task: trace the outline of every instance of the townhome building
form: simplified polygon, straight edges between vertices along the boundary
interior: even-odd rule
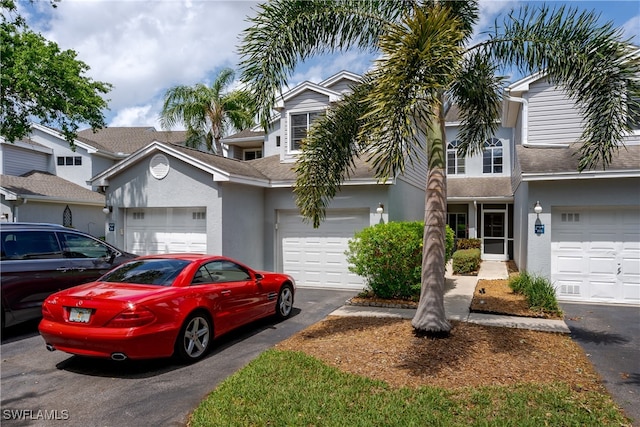
[[[61,178],[103,198],[94,202],[97,226],[108,241],[132,253],[197,252],[220,253],[264,269],[292,273],[300,286],[359,290],[366,286],[362,279],[349,271],[344,252],[355,231],[380,222],[424,219],[424,191],[427,170],[426,161],[417,162],[402,174],[380,182],[365,159],[358,159],[354,169],[328,208],[326,218],[317,229],[299,215],[294,198],[295,166],[300,145],[314,119],[361,80],[359,76],[345,70],[319,83],[303,82],[279,97],[268,131],[255,127],[224,138],[225,157],[183,146],[184,133],[156,131],[152,128],[107,128],[96,132],[80,132],[75,153],[52,147],[46,138],[31,137],[34,152],[46,151],[49,177]],[[484,260],[514,260],[519,268],[551,279],[561,300],[640,304],[640,131],[631,131],[607,168],[578,172],[576,152],[583,121],[574,102],[539,74],[515,82],[506,91],[500,127],[477,155],[462,157],[457,154],[459,119],[454,105],[446,117],[447,149],[448,222],[458,238],[479,238]],[[2,210],[14,219],[31,220],[22,209],[32,203],[26,190],[8,190],[2,175]],[[93,169],[82,177],[57,174],[59,163],[78,156]],[[47,222],[59,222],[61,212],[54,211]],[[8,144],[2,144],[4,166]],[[32,171],[15,170],[13,177]],[[20,205],[23,195],[29,202]],[[36,133],[48,131],[35,127]]]

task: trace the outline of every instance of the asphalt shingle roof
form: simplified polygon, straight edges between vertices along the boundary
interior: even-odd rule
[[[61,200],[90,203],[104,203],[105,197],[103,195],[54,175],[45,172],[37,171],[32,171],[20,176],[0,175],[0,187],[21,197],[38,196]]]
[[[513,196],[513,192],[510,177],[489,177],[485,178],[481,177],[457,178],[447,178],[447,196],[450,198],[488,198],[493,197],[508,198]]]
[[[148,145],[154,141],[169,143],[183,143],[186,139],[186,131],[158,131],[152,127],[107,127],[96,131],[95,133],[90,129],[86,129],[78,132],[77,139],[97,149],[113,153],[121,153],[130,154]]]
[[[573,172],[577,173],[579,153],[577,147],[561,148],[534,148],[518,146],[516,148],[522,174],[535,174]],[[640,145],[628,145],[625,147],[620,147],[618,151],[613,155],[612,160],[606,171],[611,171],[640,170]],[[601,166],[598,170],[602,171]]]
[[[246,162],[271,180],[276,181],[295,181],[296,177],[294,169],[296,163],[284,163],[280,161],[280,155],[276,155]],[[349,175],[350,179],[375,179],[374,171],[368,163],[362,159],[355,159],[356,168]]]

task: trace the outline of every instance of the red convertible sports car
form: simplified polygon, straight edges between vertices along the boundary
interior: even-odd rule
[[[107,273],[96,281],[57,292],[46,299],[42,307],[43,318],[38,328],[50,351],[59,350],[78,355],[108,358],[116,360],[159,358],[174,355],[186,362],[194,362],[205,356],[213,339],[231,330],[260,318],[274,315],[282,319],[289,317],[293,307],[295,288],[294,278],[284,274],[256,271],[227,257],[196,254],[166,254],[140,257],[123,264]]]

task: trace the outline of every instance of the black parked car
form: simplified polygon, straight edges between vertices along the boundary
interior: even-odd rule
[[[42,303],[47,296],[60,290],[95,280],[114,267],[137,256],[118,249],[88,234],[59,225],[31,223],[0,223],[0,241],[1,249],[0,260],[1,310],[2,328],[40,317]]]

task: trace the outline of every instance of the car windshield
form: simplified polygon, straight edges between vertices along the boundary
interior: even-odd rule
[[[178,275],[189,263],[189,261],[173,259],[146,259],[142,260],[134,260],[124,264],[112,271],[106,274],[99,280],[105,282],[143,284],[165,286],[170,286]]]

